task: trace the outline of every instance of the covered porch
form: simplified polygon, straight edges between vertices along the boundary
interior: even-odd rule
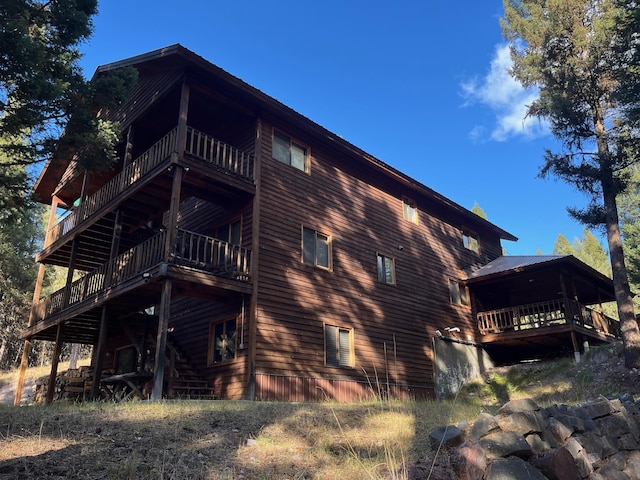
[[[620,337],[619,321],[606,316],[602,305],[615,299],[612,280],[572,256],[503,256],[471,273],[466,282],[470,292],[479,334],[479,341],[496,360],[501,363],[544,357],[573,352],[577,361],[590,345],[612,342]]]

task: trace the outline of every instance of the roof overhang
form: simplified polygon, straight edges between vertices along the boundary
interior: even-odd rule
[[[573,285],[575,292],[567,291],[566,294],[572,297],[576,294],[581,303],[586,305],[615,300],[615,293],[612,279],[603,274],[571,255],[565,255],[541,256],[502,256],[469,274],[464,283],[473,288],[509,289],[516,285],[524,286],[530,283],[530,290],[539,292],[544,288],[550,292],[559,288],[562,282]]]
[[[396,169],[371,155],[275,99],[227,72],[179,44],[175,44],[146,53],[100,66],[96,69],[95,76],[104,75],[114,70],[130,66],[134,67],[141,72],[163,71],[169,69],[184,69],[192,77],[205,79],[207,84],[224,85],[226,91],[238,99],[258,115],[267,112],[279,119],[293,124],[336,149],[346,153],[351,158],[364,162],[377,171],[434,202],[445,210],[456,216],[469,228],[474,227],[492,232],[504,240],[517,241],[517,237],[513,235]],[[64,173],[64,165],[58,166],[57,162],[46,165],[45,169],[55,169],[53,177],[61,177]],[[43,181],[41,176],[36,184],[37,191]],[[49,200],[42,197],[43,202]]]

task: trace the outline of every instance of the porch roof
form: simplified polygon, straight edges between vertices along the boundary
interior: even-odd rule
[[[533,256],[502,256],[470,273],[464,283],[477,290],[482,290],[486,287],[517,291],[521,294],[527,290],[533,301],[558,297],[562,275],[567,280],[571,278],[575,287],[575,293],[581,302],[586,305],[615,300],[613,281],[608,277],[571,255],[537,255]],[[574,292],[568,291],[569,295],[573,296]]]

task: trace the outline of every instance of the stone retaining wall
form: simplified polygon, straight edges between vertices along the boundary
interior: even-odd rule
[[[541,408],[531,399],[516,400],[506,403],[495,416],[484,413],[471,425],[464,425],[443,427],[431,433],[431,441],[434,449],[440,448],[441,455],[448,455],[449,462],[459,480],[505,480],[509,479],[592,480],[640,480],[640,402],[636,403],[630,395],[624,395],[616,399],[603,399],[573,407],[564,405]]]

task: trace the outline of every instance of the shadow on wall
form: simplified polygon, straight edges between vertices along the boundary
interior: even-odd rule
[[[484,349],[477,345],[447,338],[437,337],[433,339],[435,362],[435,383],[436,399],[441,400],[453,396],[460,390],[467,381],[480,377],[487,370],[494,366],[493,362]]]

